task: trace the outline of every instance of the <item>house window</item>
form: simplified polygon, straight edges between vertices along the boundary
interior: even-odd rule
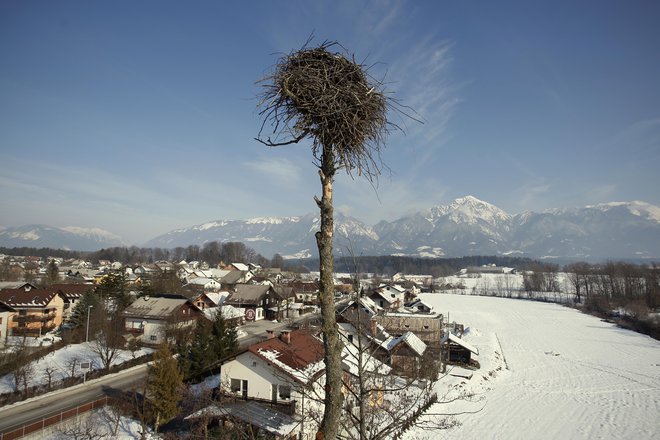
[[[155,335],[151,335],[150,338],[151,341],[155,341],[157,340],[157,336]]]
[[[241,390],[241,380],[239,379],[231,379],[231,392],[234,393],[239,393]]]
[[[351,334],[348,335],[348,340],[349,342],[353,342],[353,335]]]
[[[290,399],[291,397],[291,387],[288,385],[279,385],[279,398],[283,400]]]
[[[252,367],[256,367],[257,366],[257,362],[256,361],[252,361]]]

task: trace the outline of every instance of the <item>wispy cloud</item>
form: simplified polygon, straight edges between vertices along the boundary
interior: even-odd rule
[[[635,151],[639,154],[646,155],[651,154],[656,157],[660,154],[660,118],[651,118],[649,119],[640,120],[626,126],[614,135],[610,143],[613,147],[625,149],[627,151]]]
[[[514,194],[519,206],[525,209],[534,208],[542,206],[547,206],[547,202],[539,200],[544,198],[544,196],[550,193],[552,188],[544,179],[536,179],[522,185],[516,190]]]
[[[612,197],[616,196],[617,189],[617,185],[613,184],[601,184],[591,188],[586,191],[586,199],[592,201],[592,203],[608,202],[612,201]]]
[[[336,190],[335,197],[338,208],[342,213],[353,216],[369,224],[374,224],[381,220],[393,220],[412,212],[427,209],[444,201],[451,190],[451,186],[440,183],[436,178],[409,180],[400,179],[392,180],[382,180],[377,189],[363,179],[352,180],[348,178],[339,178],[336,184]]]
[[[286,158],[261,157],[261,158],[245,162],[244,166],[266,176],[265,178],[272,184],[279,184],[285,186],[293,186],[299,183],[301,175],[301,171],[300,167],[290,160]]]

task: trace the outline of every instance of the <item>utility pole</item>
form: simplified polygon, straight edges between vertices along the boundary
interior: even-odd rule
[[[89,331],[89,327],[90,311],[92,307],[93,309],[93,305],[89,305],[88,308],[87,318],[86,331],[86,338],[85,340],[86,344],[88,341]]]

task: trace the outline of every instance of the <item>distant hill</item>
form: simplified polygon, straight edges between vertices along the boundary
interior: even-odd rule
[[[88,228],[72,227],[59,228],[43,225],[28,225],[17,227],[11,227],[0,230],[0,247],[28,247],[62,249],[85,251],[94,251],[106,247],[121,246],[125,244],[121,238],[107,231],[96,228]]]

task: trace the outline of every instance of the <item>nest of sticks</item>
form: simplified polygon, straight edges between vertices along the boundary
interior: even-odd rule
[[[280,58],[273,72],[258,82],[263,86],[259,107],[263,122],[257,140],[269,146],[285,145],[298,142],[305,138],[311,138],[314,157],[320,162],[326,149],[331,148],[334,165],[347,169],[348,173],[354,172],[373,178],[379,174],[381,165],[380,154],[388,128],[387,116],[389,101],[382,89],[382,84],[369,76],[365,67],[344,55],[346,51],[332,52],[333,48],[342,48],[335,42],[327,42],[315,48],[305,48]],[[274,142],[269,136],[266,141],[261,138],[265,125],[273,126]]]

